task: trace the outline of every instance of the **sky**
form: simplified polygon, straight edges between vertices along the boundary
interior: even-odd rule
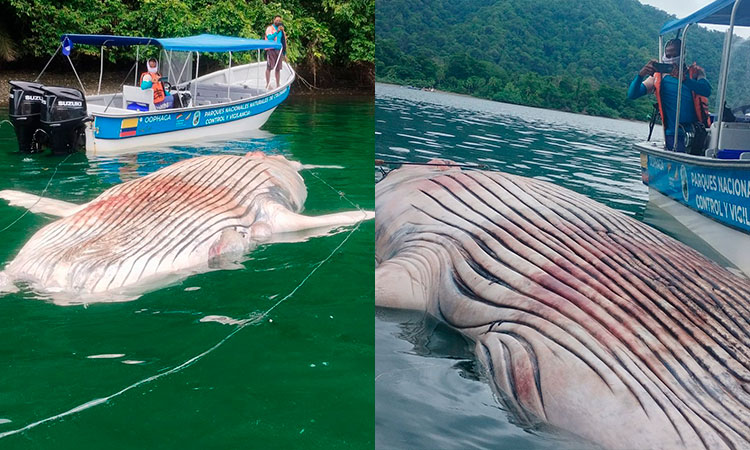
[[[641,3],[653,6],[675,15],[680,18],[686,16],[711,2],[711,0],[639,0]]]
[[[638,0],[643,4],[650,5],[663,10],[680,18],[684,17],[707,5],[714,0]],[[735,34],[746,38],[750,37],[750,30],[747,28],[740,28],[735,31]],[[708,28],[725,31],[727,27],[713,26]]]

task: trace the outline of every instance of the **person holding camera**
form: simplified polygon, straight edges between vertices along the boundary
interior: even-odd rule
[[[636,99],[647,94],[655,93],[659,112],[662,119],[667,149],[685,153],[687,147],[693,147],[692,153],[703,152],[703,142],[700,142],[700,135],[705,139],[706,129],[710,124],[707,99],[711,93],[711,86],[706,79],[705,70],[694,62],[690,67],[685,66],[680,54],[682,42],[678,39],[672,39],[666,43],[662,63],[653,60],[649,61],[639,72],[631,83],[628,92],[628,99]],[[683,67],[683,77],[679,123],[680,128],[675,147],[675,119],[677,106],[679,73],[681,63]],[[686,135],[696,138],[686,144]]]
[[[270,88],[270,74],[272,70],[275,71],[275,77],[278,88],[280,85],[280,73],[286,52],[286,39],[285,30],[282,22],[282,18],[280,15],[276,15],[273,20],[272,24],[267,27],[265,34],[267,40],[282,43],[282,49],[268,49],[266,52],[267,65],[266,74],[266,89]]]

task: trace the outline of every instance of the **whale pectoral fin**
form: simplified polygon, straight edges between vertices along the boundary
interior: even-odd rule
[[[0,297],[4,294],[17,292],[18,290],[13,281],[5,272],[0,272]]]
[[[352,225],[362,221],[374,218],[374,212],[370,211],[353,211],[331,214],[320,216],[307,216],[295,213],[288,210],[279,208],[273,215],[272,224],[272,229],[274,233],[294,232],[299,231],[318,228],[334,228],[340,226]]]
[[[77,211],[82,206],[73,203],[42,197],[36,195],[13,190],[2,190],[0,193],[0,198],[7,200],[11,206],[18,206],[26,208],[30,211],[36,213],[47,214],[58,217],[66,217]]]
[[[376,306],[420,310],[426,310],[428,301],[426,285],[419,272],[415,270],[409,270],[407,265],[403,265],[396,259],[382,262],[375,270],[375,302]]]

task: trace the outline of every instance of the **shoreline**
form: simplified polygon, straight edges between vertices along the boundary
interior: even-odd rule
[[[579,112],[575,112],[552,108],[546,108],[519,103],[502,102],[483,97],[474,96],[467,94],[443,90],[435,88],[431,91],[422,89],[415,86],[405,85],[395,83],[375,80],[375,85],[382,85],[392,87],[397,87],[417,91],[424,92],[439,93],[457,96],[486,101],[513,105],[525,107],[559,112],[591,117],[595,117],[607,119],[626,121],[639,124],[647,123],[649,121],[626,118],[619,118],[600,115],[596,115]]]
[[[374,85],[368,88],[364,87],[350,87],[309,89],[303,86],[296,80],[290,94],[290,98],[307,98],[319,96],[374,96]],[[127,77],[128,71],[104,72],[102,80],[101,94],[120,92],[124,78],[132,83],[133,77],[132,73]],[[73,73],[52,73],[45,73],[40,81],[51,86],[66,86],[80,88],[78,81]],[[0,72],[0,82],[7,93],[9,88],[8,82],[12,80],[34,80],[39,73],[26,70],[9,70]],[[98,85],[98,73],[87,72],[79,74],[86,92],[91,94],[96,92]],[[3,94],[0,98],[0,108],[7,108],[9,104],[9,97]]]

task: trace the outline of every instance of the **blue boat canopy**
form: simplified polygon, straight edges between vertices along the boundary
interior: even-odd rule
[[[166,50],[208,52],[231,52],[265,49],[281,49],[281,43],[265,40],[253,39],[207,34],[174,38],[158,38],[103,35],[73,34],[63,34],[60,42],[72,44],[84,44],[101,46],[159,45]]]
[[[682,19],[676,19],[665,24],[660,31],[660,36],[676,30],[684,28],[686,25],[699,23],[703,24],[720,25],[730,25],[730,19],[735,0],[717,0]],[[750,1],[741,1],[738,7],[735,17],[735,26],[750,26]]]
[[[71,44],[83,44],[99,46],[119,46],[142,45],[156,45],[156,41],[154,38],[104,35],[72,34],[65,34],[61,36],[61,42],[65,42],[66,38]]]
[[[264,49],[281,49],[283,44],[266,40],[253,39],[207,34],[176,38],[160,38],[156,40],[165,50],[186,51],[213,52],[246,51]]]

